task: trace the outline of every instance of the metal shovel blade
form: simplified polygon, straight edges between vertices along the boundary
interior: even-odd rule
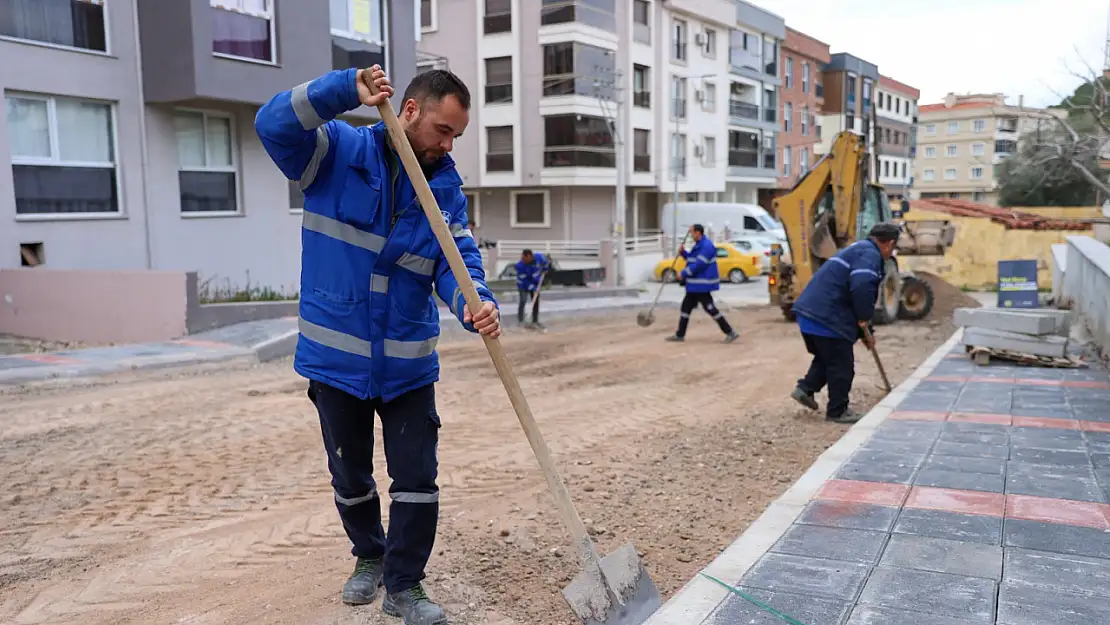
[[[647,327],[653,324],[654,320],[654,314],[650,311],[640,311],[637,316],[637,322],[639,326],[643,327]]]
[[[645,569],[632,542],[625,545],[600,560],[604,579],[599,579],[587,569],[578,574],[562,592],[567,603],[584,625],[641,625],[662,606],[661,595]]]

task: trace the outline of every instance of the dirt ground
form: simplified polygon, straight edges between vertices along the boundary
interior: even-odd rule
[[[339,590],[353,563],[333,503],[316,415],[305,395],[306,385],[287,360],[260,366],[217,367],[123,375],[67,388],[34,388],[0,395],[0,622],[18,624],[371,624],[400,622],[381,615],[378,606],[352,609],[338,603]],[[547,335],[513,332],[503,340],[539,423],[603,553],[632,540],[666,598],[731,541],[846,429],[797,406],[786,396],[809,362],[794,324],[785,323],[776,309],[726,310],[743,339],[727,347],[707,316],[696,316],[685,345],[663,343],[678,317],[667,310],[649,330],[636,326],[634,311],[553,328]],[[441,522],[436,549],[429,566],[428,588],[460,625],[561,624],[573,622],[559,592],[576,571],[546,486],[481,342],[470,338],[440,346],[443,371],[437,394],[443,425],[440,437]],[[878,341],[893,383],[900,381],[954,330],[946,321],[926,321],[879,328]],[[868,353],[858,346],[854,405],[865,409],[880,399],[879,377]],[[377,466],[382,493],[388,489],[383,460]]]

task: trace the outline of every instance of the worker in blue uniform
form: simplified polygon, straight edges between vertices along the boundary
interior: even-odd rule
[[[381,609],[411,625],[438,625],[448,622],[443,610],[428,597],[422,583],[436,533],[438,513],[437,446],[440,418],[436,409],[434,384],[440,376],[436,347],[441,325],[433,290],[466,329],[492,338],[500,335],[498,305],[486,284],[480,253],[469,229],[462,181],[448,152],[469,123],[470,93],[453,73],[439,69],[417,75],[405,91],[398,116],[483,303],[479,310],[469,310],[383,123],[357,128],[335,118],[362,105],[376,107],[394,93],[381,67],[334,71],[274,96],[257,114],[254,126],[268,154],[287,178],[298,183],[304,194],[299,330],[294,369],[309,380],[308,395],[318,411],[336,505],[357,562],[341,593],[345,604],[365,604],[374,601],[382,584],[387,589]],[[391,484],[388,537],[382,527],[379,494],[373,475],[373,418],[380,417]]]
[[[797,384],[791,395],[794,400],[812,410],[820,409],[813,396],[827,385],[829,399],[825,418],[838,423],[854,423],[863,416],[849,407],[849,395],[854,379],[854,343],[861,338],[868,347],[873,347],[862,328],[870,328],[881,283],[885,275],[885,259],[892,258],[901,230],[896,223],[885,222],[874,225],[865,240],[858,241],[840,251],[821,266],[792,306],[808,352],[813,356],[808,372]]]
[[[712,292],[720,289],[720,280],[716,257],[716,247],[704,233],[704,227],[700,224],[693,224],[689,230],[689,235],[695,243],[689,252],[684,247],[679,249],[679,253],[686,261],[686,265],[679,277],[679,283],[685,287],[686,294],[681,304],[679,325],[676,333],[665,340],[677,342],[684,341],[692,311],[700,304],[709,315],[715,320],[725,336],[724,343],[731,343],[739,337],[713,302]]]
[[[527,303],[532,302],[531,319],[531,326],[538,328],[543,328],[539,321],[539,298],[537,293],[542,287],[543,277],[550,268],[550,261],[541,253],[535,253],[529,249],[524,249],[521,258],[515,265],[519,301],[518,308],[518,322],[523,325],[525,321],[525,309]]]

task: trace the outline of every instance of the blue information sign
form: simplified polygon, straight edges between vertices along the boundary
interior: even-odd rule
[[[1011,260],[998,262],[998,308],[1039,308],[1038,273],[1037,260]]]

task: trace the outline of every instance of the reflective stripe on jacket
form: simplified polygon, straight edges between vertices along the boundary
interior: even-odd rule
[[[719,272],[716,260],[716,246],[704,235],[700,240],[695,243],[692,250],[688,252],[683,248],[679,253],[687,260],[687,265],[681,273],[686,282],[686,291],[696,293],[701,293],[714,291],[720,288],[720,281]]]
[[[534,291],[540,288],[540,281],[543,273],[549,269],[550,265],[547,259],[543,254],[537,252],[533,254],[533,263],[526,263],[522,260],[518,261],[515,266],[517,276],[516,278],[518,290]]]
[[[434,290],[461,323],[465,304],[462,294],[397,156],[387,144],[384,123],[357,128],[334,118],[360,106],[355,81],[357,69],[335,71],[276,95],[256,114],[255,129],[266,151],[286,177],[297,182],[306,195],[303,214],[299,336],[293,368],[303,376],[338,388],[360,398],[381,397],[384,401],[438,380],[439,310],[432,295]],[[487,287],[480,253],[469,230],[466,200],[452,159],[447,155],[424,173],[483,301],[496,301]],[[389,159],[396,159],[396,169],[391,173]]]
[[[863,240],[855,243],[839,252],[820,267],[793,305],[793,313],[815,320],[844,339],[854,342],[858,339],[858,322],[872,320],[881,282],[885,272],[884,262],[878,246],[870,240]]]

